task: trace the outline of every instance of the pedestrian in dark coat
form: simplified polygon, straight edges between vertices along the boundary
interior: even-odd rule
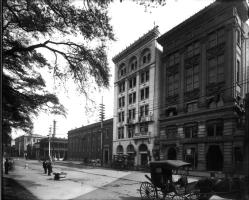
[[[48,172],[48,176],[51,176],[52,170],[52,165],[51,161],[48,161],[47,168]]]
[[[10,165],[7,157],[4,164],[5,170],[5,174],[8,174],[9,166]]]
[[[44,173],[46,174],[47,172],[47,163],[45,159],[43,162]]]

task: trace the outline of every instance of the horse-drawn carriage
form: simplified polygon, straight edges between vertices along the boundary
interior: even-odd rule
[[[149,181],[142,182],[140,188],[140,195],[143,200],[155,200],[160,199],[167,200],[165,199],[180,200],[207,200],[211,197],[215,195],[223,196],[226,199],[240,199],[236,197],[241,192],[241,188],[239,187],[239,183],[234,182],[227,179],[219,179],[205,178],[191,182],[191,184],[188,180],[189,168],[192,164],[179,160],[164,160],[162,161],[158,161],[150,162],[150,169],[151,177],[144,175]],[[223,186],[228,185],[227,188]]]
[[[178,160],[164,160],[162,161],[158,161],[150,162],[150,169],[151,177],[144,175],[149,180],[142,183],[140,187],[140,192],[141,198],[145,200],[166,199],[189,199],[191,195],[192,200],[195,196],[193,192],[189,192],[187,176],[188,174],[188,169],[191,165],[189,163]],[[178,180],[174,181],[172,176],[179,171],[181,169],[181,176],[179,176]]]

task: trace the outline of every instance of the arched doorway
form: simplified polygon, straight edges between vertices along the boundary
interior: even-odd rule
[[[168,160],[176,160],[177,156],[176,151],[176,149],[172,147],[170,149],[169,147],[168,153],[168,157],[167,155]]]
[[[148,154],[147,156],[148,152],[148,149],[146,145],[145,144],[141,144],[139,147],[139,151],[141,159],[140,163],[143,167],[144,166],[148,164]]]
[[[123,151],[123,146],[122,145],[118,145],[117,148],[117,154],[123,154],[124,150]]]
[[[134,167],[135,161],[135,157],[136,153],[133,145],[131,144],[130,143],[127,147],[127,155],[128,153],[127,163],[128,167]]]
[[[208,150],[206,157],[207,166],[207,170],[212,171],[222,171],[223,167],[223,156],[219,146],[217,145],[211,145]]]

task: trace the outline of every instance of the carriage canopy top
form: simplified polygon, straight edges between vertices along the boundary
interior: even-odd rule
[[[183,161],[181,160],[159,160],[161,161],[156,161],[150,162],[150,167],[152,168],[157,167],[161,167],[169,169],[177,169],[181,167],[190,166],[191,166],[191,164]]]

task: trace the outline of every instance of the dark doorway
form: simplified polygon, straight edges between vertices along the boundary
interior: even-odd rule
[[[148,158],[147,154],[143,153],[141,155],[141,164],[142,166],[146,166],[148,163]]]
[[[168,160],[176,160],[176,156],[177,157],[175,148],[170,148],[168,151]]]
[[[109,150],[107,149],[105,149],[104,154],[104,163],[107,164],[108,164],[109,158]]]
[[[209,147],[206,157],[207,166],[207,170],[212,171],[222,171],[223,167],[223,156],[219,146],[217,145],[213,145]]]

